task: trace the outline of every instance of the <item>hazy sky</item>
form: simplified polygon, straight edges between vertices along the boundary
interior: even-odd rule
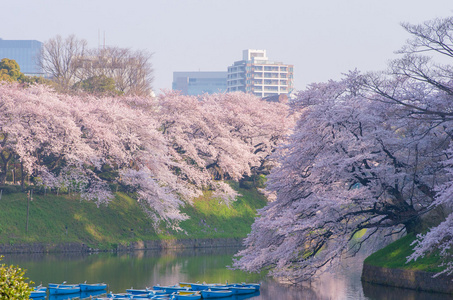
[[[73,34],[88,41],[89,47],[96,47],[105,40],[106,45],[135,49],[145,49],[155,54],[152,60],[155,71],[154,90],[170,89],[173,71],[224,71],[235,61],[242,59],[242,49],[266,49],[269,59],[294,65],[295,88],[301,90],[309,83],[341,78],[341,74],[356,68],[362,71],[375,71],[385,69],[388,60],[396,57],[395,53],[410,36],[399,26],[402,21],[416,24],[438,17],[445,17],[453,15],[453,0],[447,0],[240,0],[18,0],[0,0],[1,13],[0,22],[0,39],[34,39],[43,42],[59,34],[64,37]]]

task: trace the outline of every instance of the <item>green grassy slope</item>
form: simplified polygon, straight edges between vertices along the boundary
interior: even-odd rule
[[[181,227],[188,233],[191,238],[216,238],[239,237],[244,237],[250,232],[252,224],[256,215],[256,209],[264,207],[266,203],[266,198],[255,189],[245,189],[239,188],[239,183],[230,183],[241,195],[237,200],[228,206],[222,203],[217,199],[213,199],[210,192],[205,193],[205,195],[196,199],[193,206],[187,206],[182,210],[191,218],[182,222]]]
[[[179,238],[210,238],[245,237],[249,231],[255,217],[257,208],[263,207],[266,203],[266,199],[254,189],[240,189],[237,184],[233,183],[234,187],[243,195],[229,207],[219,203],[218,199],[211,198],[209,193],[194,200],[194,206],[183,207],[183,212],[189,215],[190,219],[182,222],[181,226],[186,232],[173,232],[165,230],[158,234],[153,228],[151,221],[141,209],[135,200],[122,193],[116,193],[116,199],[108,205],[98,207],[93,203],[80,200],[77,195],[34,195],[29,207],[29,218],[28,233],[26,229],[27,196],[23,193],[3,194],[0,200],[0,244],[29,243],[37,242],[52,243],[79,242],[94,248],[105,249],[115,248],[117,244],[127,244],[134,241]]]
[[[440,263],[439,257],[434,254],[428,255],[422,258],[417,259],[417,261],[412,261],[406,264],[407,257],[413,253],[413,246],[410,245],[415,239],[415,235],[409,234],[394,242],[374,253],[365,259],[364,263],[370,265],[383,267],[387,268],[408,269],[430,272],[440,272],[442,269],[438,267]]]

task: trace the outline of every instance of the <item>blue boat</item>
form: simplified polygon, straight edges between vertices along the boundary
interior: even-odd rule
[[[195,291],[200,291],[210,289],[217,288],[221,289],[227,287],[226,285],[220,284],[211,284],[201,283],[203,284],[193,283],[195,284],[191,284],[191,289]]]
[[[169,286],[165,286],[155,285],[154,287],[153,285],[153,290],[162,290],[169,294],[171,294],[175,292],[180,291],[189,290],[189,288],[187,287],[182,287],[178,285]]]
[[[60,295],[71,294],[80,292],[80,288],[79,284],[66,284],[66,282],[61,283],[63,284],[48,283],[48,288],[49,294],[54,295]]]
[[[79,287],[80,289],[80,285],[78,284],[67,284],[65,280],[63,283],[59,284],[53,283],[49,283],[48,286],[49,288],[62,287]]]
[[[107,288],[107,284],[103,283],[97,283],[93,284],[81,283],[83,284],[79,284],[80,288],[80,291],[85,292],[95,291],[99,291],[106,290]]]
[[[198,300],[202,297],[199,291],[189,291],[185,290],[187,291],[178,291],[173,294],[170,299],[175,300]]]
[[[130,299],[132,298],[132,294],[126,293],[118,293],[116,294],[110,293],[106,296],[108,296],[108,298],[113,299]]]
[[[33,291],[31,293],[29,297],[30,298],[34,299],[38,298],[42,298],[47,296],[47,289],[46,287],[38,286],[39,287],[35,287]]]
[[[110,299],[153,299],[151,298],[155,295],[147,294],[138,294],[122,293],[118,293],[114,294],[110,293],[106,296]],[[168,296],[170,295],[165,295]]]
[[[143,289],[136,289],[130,288],[132,289],[127,289],[126,292],[127,293],[134,295],[148,295],[148,297],[159,295],[167,295],[167,292],[164,290],[163,289],[159,290],[155,290],[147,288]]]
[[[148,291],[153,291],[155,290],[149,290],[148,288],[144,289],[136,289],[130,288],[132,289],[127,289],[126,292],[127,293],[134,295],[144,294],[148,294],[150,292]]]
[[[218,298],[229,297],[233,295],[233,292],[229,290],[213,290],[210,289],[201,291],[202,299]]]
[[[230,284],[226,286],[229,287],[251,287],[255,288],[256,291],[259,291],[260,289],[261,284],[257,283],[233,283],[235,284]]]
[[[64,295],[78,293],[80,292],[80,288],[79,286],[67,287],[62,286],[58,287],[49,287],[49,294],[52,295]]]
[[[234,295],[239,295],[255,293],[257,290],[253,287],[232,286],[228,286],[229,290],[233,292]]]

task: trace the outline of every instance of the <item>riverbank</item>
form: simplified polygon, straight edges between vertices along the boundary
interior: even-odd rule
[[[92,202],[83,201],[76,195],[34,194],[32,201],[28,202],[25,193],[3,193],[0,202],[0,252],[5,253],[23,252],[90,251],[117,251],[141,249],[157,249],[181,247],[190,248],[200,247],[237,246],[250,231],[257,210],[267,203],[265,197],[254,188],[241,188],[238,183],[230,183],[242,195],[228,207],[215,198],[208,192],[193,201],[193,205],[188,205],[181,210],[190,218],[180,223],[181,231],[174,230],[164,224],[155,226],[137,201],[124,193],[118,192],[114,200],[107,206],[103,205],[98,207]]]
[[[362,272],[362,281],[370,283],[429,292],[444,293],[453,294],[453,286],[452,284],[453,276],[441,275],[435,278],[432,277],[443,269],[439,267],[440,261],[438,256],[434,254],[428,255],[420,259],[406,263],[407,258],[412,252],[412,248],[411,244],[415,239],[415,235],[407,235],[384,248],[376,252],[365,259]]]
[[[212,248],[224,248],[229,247],[238,248],[242,247],[243,238],[226,238],[222,239],[190,239],[170,240],[137,241],[126,245],[119,244],[116,248],[108,249],[102,249],[92,248],[85,244],[81,243],[63,243],[59,244],[43,243],[21,243],[9,245],[0,244],[0,254],[4,254],[43,253],[87,253],[110,252],[119,252],[143,250],[185,249]]]
[[[370,283],[396,287],[430,292],[453,294],[453,286],[452,284],[453,276],[443,276],[443,275],[433,278],[436,273],[420,271],[419,270],[401,269],[395,269],[373,266],[364,264],[362,274],[362,281]]]

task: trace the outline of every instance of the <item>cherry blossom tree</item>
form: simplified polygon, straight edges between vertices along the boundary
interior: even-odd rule
[[[89,174],[91,178],[98,179],[96,170],[100,170],[102,166],[107,165],[117,171],[119,175],[117,182],[122,185],[127,185],[136,193],[139,200],[147,204],[149,214],[157,221],[162,220],[168,221],[186,219],[179,211],[179,207],[183,204],[183,200],[189,200],[195,195],[194,190],[188,182],[181,180],[173,170],[174,165],[169,148],[163,136],[158,130],[158,123],[154,116],[135,104],[139,103],[138,99],[121,98],[105,98],[99,99],[88,96],[80,101],[70,101],[73,117],[82,130],[85,143],[96,153],[96,159],[91,159],[96,171]],[[141,104],[147,103],[147,99],[142,99]],[[103,187],[100,183],[93,186]]]
[[[79,95],[59,94],[44,86],[34,85],[26,88],[17,84],[2,84],[0,88],[0,163],[0,181],[4,184],[12,157],[19,161],[25,174],[33,178],[33,183],[56,189],[64,188],[80,194],[82,199],[94,201],[99,205],[107,203],[115,197],[109,185],[116,184],[135,195],[158,227],[160,220],[177,228],[178,222],[187,218],[180,211],[181,206],[188,204],[205,189],[212,189],[215,195],[224,199],[227,203],[235,198],[236,194],[229,185],[220,179],[238,180],[259,166],[273,150],[277,142],[284,138],[290,122],[285,120],[287,105],[266,102],[245,94],[217,95],[194,98],[168,93],[158,99],[137,96],[119,97],[98,97],[91,95]]]
[[[3,111],[0,115],[1,133],[1,147],[2,159],[17,155],[24,168],[24,172],[38,179],[39,183],[52,188],[65,187],[80,193],[83,199],[92,200],[98,204],[107,203],[114,197],[106,181],[99,177],[100,170],[106,165],[120,173],[119,183],[130,186],[137,191],[139,200],[145,201],[150,207],[149,211],[155,214],[157,219],[185,219],[183,215],[177,213],[181,202],[179,195],[189,195],[187,183],[179,179],[170,167],[172,163],[165,140],[157,128],[157,124],[151,115],[144,114],[140,109],[135,109],[129,102],[113,98],[100,99],[89,96],[73,96],[55,93],[44,86],[34,86],[25,89],[17,85],[0,85],[0,106]],[[149,174],[147,184],[134,180],[134,172]],[[6,164],[2,164],[2,179],[8,170]],[[166,205],[161,205],[162,200]],[[165,199],[162,195],[168,195]]]
[[[435,126],[435,121],[410,118],[410,112],[392,103],[373,99],[376,95],[363,88],[363,76],[353,71],[343,81],[314,84],[305,91],[299,93],[295,108],[301,110],[301,116],[288,143],[280,149],[276,157],[280,165],[270,173],[268,189],[277,194],[277,199],[261,210],[245,243],[246,249],[237,254],[241,258],[234,263],[236,267],[249,271],[270,270],[271,275],[297,282],[309,279],[321,270],[330,269],[343,255],[353,255],[368,241],[403,231],[416,233],[420,228],[420,216],[430,209],[435,198],[435,187],[445,179],[441,157],[448,144],[445,140],[446,132],[445,128]],[[411,90],[411,94],[426,95],[426,90]]]
[[[235,266],[248,271],[270,270],[272,275],[297,282],[311,278],[319,272],[330,268],[345,254],[354,254],[366,243],[399,231],[418,233],[427,228],[422,228],[424,215],[438,208],[452,209],[452,115],[451,102],[453,91],[451,66],[434,62],[433,57],[452,58],[453,17],[425,22],[421,25],[402,24],[413,37],[400,52],[403,56],[391,63],[389,72],[361,74],[352,71],[343,81],[311,85],[307,90],[300,93],[295,107],[303,111],[294,133],[276,157],[280,164],[270,175],[269,190],[277,193],[277,200],[262,209],[246,241],[247,248],[239,253]],[[436,217],[436,224],[425,234],[419,234],[414,253],[409,259],[414,260],[434,251],[444,258],[444,272],[452,274],[451,251],[453,235],[450,229],[453,218],[450,213],[444,220],[442,215]]]
[[[59,158],[69,158],[73,159],[72,152],[77,151],[90,155],[80,138],[80,130],[72,120],[65,104],[44,86],[35,86],[26,90],[17,84],[8,85],[4,84],[0,86],[0,106],[2,110],[0,117],[1,149],[3,164],[1,171],[2,178],[6,177],[7,167],[6,158],[11,158],[13,154],[19,156],[25,172],[31,174],[38,169],[43,159],[51,155],[56,155],[55,162],[59,162]]]
[[[287,106],[283,104],[266,102],[254,96],[242,93],[205,95],[198,97],[181,95],[177,92],[167,92],[159,97],[159,109],[158,113],[162,131],[172,149],[172,155],[179,164],[176,168],[180,175],[199,188],[209,188],[219,192],[227,202],[235,198],[236,193],[221,180],[227,179],[238,180],[245,175],[249,175],[256,169],[261,167],[278,142],[283,140],[291,125],[291,120],[288,116]]]
[[[453,204],[452,191],[453,174],[452,169],[452,156],[453,146],[451,142],[453,130],[452,124],[453,118],[452,107],[453,87],[452,80],[453,70],[450,64],[447,64],[453,56],[453,16],[448,18],[431,20],[419,25],[403,24],[404,28],[413,36],[400,51],[404,56],[400,59],[395,60],[391,65],[391,75],[399,79],[401,83],[391,86],[384,84],[388,80],[382,76],[369,76],[365,82],[370,89],[377,93],[380,101],[397,104],[407,110],[410,114],[412,119],[418,119],[431,120],[433,126],[424,129],[427,134],[440,129],[446,133],[438,136],[448,147],[441,155],[443,162],[443,169],[438,176],[443,176],[443,182],[435,188],[435,199],[430,208],[438,207],[445,208],[450,212]],[[415,260],[429,253],[436,252],[443,258],[443,273],[453,273],[452,255],[450,250],[453,243],[453,238],[451,230],[452,214],[449,214],[441,224],[433,227],[425,234],[418,235],[418,239],[415,243],[415,251],[408,260]],[[407,93],[414,90],[418,93]]]

